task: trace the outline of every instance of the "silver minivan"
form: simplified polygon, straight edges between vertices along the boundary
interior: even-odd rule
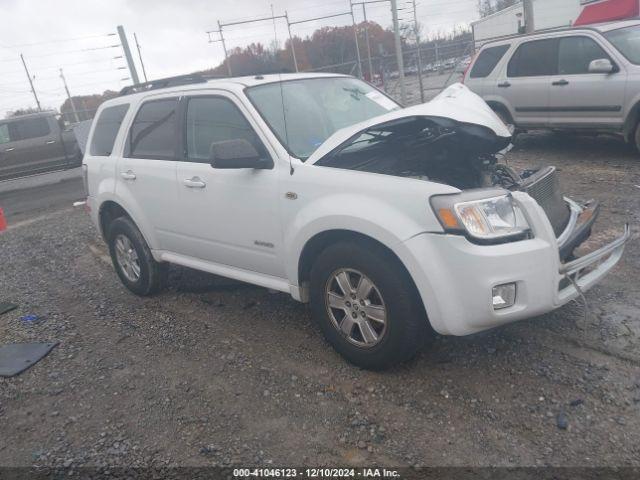
[[[587,26],[545,31],[528,35],[509,37],[484,44],[465,74],[464,83],[473,91],[478,94],[500,115],[504,122],[520,130],[542,128],[546,129],[616,133],[621,135],[640,150],[640,20],[636,19]]]

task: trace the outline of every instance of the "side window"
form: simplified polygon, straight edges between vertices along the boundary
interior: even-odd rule
[[[29,118],[17,121],[15,125],[17,132],[18,139],[23,140],[42,137],[46,136],[50,134],[50,127],[47,118],[43,117],[37,117],[35,118]]]
[[[610,59],[609,55],[592,39],[584,36],[575,36],[571,37],[561,38],[559,42],[559,74],[583,74],[588,73],[588,68],[591,61],[605,58]]]
[[[507,51],[511,45],[507,44],[494,47],[487,48],[481,51],[472,68],[469,74],[471,78],[484,78],[491,74],[491,73]]]
[[[211,145],[212,143],[226,140],[243,139],[251,143],[261,155],[266,155],[265,148],[255,132],[237,106],[227,99],[222,97],[193,97],[188,100],[186,116],[186,142],[187,160],[197,162],[209,162]]]
[[[9,125],[7,124],[0,124],[0,144],[4,144],[10,142],[11,140],[10,136],[9,135]]]
[[[138,158],[169,160],[175,159],[176,143],[176,109],[178,101],[175,97],[170,99],[153,100],[143,103],[138,111],[130,130],[128,138],[127,152],[126,156]]]
[[[129,108],[129,104],[124,104],[111,107],[105,108],[97,119],[90,147],[90,155],[95,156],[107,156],[111,155],[117,135],[123,120]]]
[[[508,65],[507,73],[507,77],[545,76],[555,75],[557,73],[558,57],[558,39],[546,39],[527,42],[520,45],[512,57]]]

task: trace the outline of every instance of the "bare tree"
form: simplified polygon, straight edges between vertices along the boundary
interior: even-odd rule
[[[521,0],[477,0],[477,8],[479,13],[481,17],[485,17],[492,14],[502,10],[506,8],[521,2]]]

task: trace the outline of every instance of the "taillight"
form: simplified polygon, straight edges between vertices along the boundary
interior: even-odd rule
[[[463,83],[463,85],[467,75],[467,74],[469,71],[474,62],[476,57],[477,57],[477,53],[474,53],[474,54],[471,58],[469,63],[465,69],[463,74],[461,83]]]

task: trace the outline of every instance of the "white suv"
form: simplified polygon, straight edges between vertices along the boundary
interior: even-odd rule
[[[542,128],[588,132],[606,132],[620,134],[640,150],[640,20],[632,20],[599,24],[589,27],[578,27],[542,32],[530,35],[505,38],[484,45],[465,74],[464,83],[487,102],[507,124],[512,124],[519,129]]]
[[[546,312],[568,302],[600,280],[617,263],[630,232],[581,259],[571,253],[589,234],[598,209],[596,203],[581,205],[561,196],[553,167],[521,176],[496,160],[496,153],[510,145],[510,132],[485,103],[461,84],[453,85],[429,103],[404,109],[370,85],[349,76],[298,74],[207,80],[196,77],[171,79],[142,85],[104,103],[97,112],[84,161],[87,177],[88,207],[109,248],[117,274],[128,289],[142,296],[159,290],[169,262],[289,293],[296,300],[311,303],[312,314],[330,343],[351,362],[366,368],[382,368],[413,356],[432,327],[441,334],[464,335]]]

